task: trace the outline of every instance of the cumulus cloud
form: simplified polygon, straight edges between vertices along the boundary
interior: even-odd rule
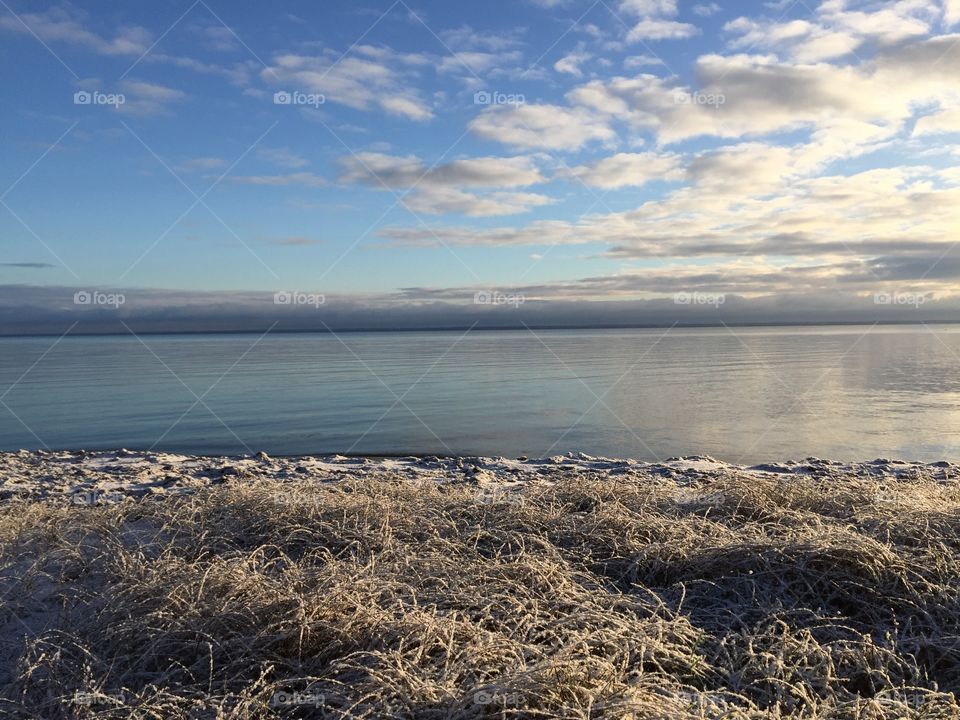
[[[566,55],[554,64],[554,68],[557,72],[569,74],[575,77],[582,77],[583,73],[580,66],[585,62],[591,59],[592,55],[584,50],[581,46],[578,49]]]
[[[953,69],[960,63],[960,35],[943,35],[880,51],[870,62],[855,66],[783,61],[772,55],[704,55],[695,64],[698,87],[680,87],[671,80],[648,74],[591,81],[569,91],[570,113],[589,110],[582,122],[607,127],[616,122],[625,122],[637,129],[657,133],[660,143],[668,144],[707,135],[723,138],[755,137],[804,129],[814,132],[839,129],[852,144],[871,144],[881,135],[892,136],[915,114],[917,108],[934,103],[957,103],[960,98],[960,78]]]
[[[942,109],[932,114],[919,118],[914,128],[913,134],[915,137],[931,135],[936,135],[954,133],[960,133],[960,108]]]
[[[651,18],[645,18],[634,25],[627,35],[628,41],[634,42],[648,40],[683,39],[692,37],[700,32],[696,26],[686,23],[670,20]]]
[[[654,180],[674,181],[683,179],[685,175],[679,155],[660,155],[656,153],[619,153],[589,164],[577,166],[557,174],[561,177],[567,176],[576,178],[590,186],[608,189],[613,189],[631,186],[641,186]]]
[[[949,28],[951,28],[959,23],[960,23],[960,0],[944,0],[944,24]]]
[[[960,236],[960,176],[928,167],[882,168],[849,175],[820,176],[787,181],[794,159],[790,151],[770,148],[762,166],[742,186],[729,180],[750,164],[748,147],[709,152],[698,157],[689,168],[692,185],[675,190],[661,200],[649,200],[633,210],[581,217],[578,221],[539,221],[520,227],[477,228],[452,226],[435,228],[429,233],[420,228],[389,228],[382,234],[392,244],[426,246],[437,244],[492,247],[596,244],[607,248],[606,255],[619,260],[656,260],[700,274],[703,288],[712,276],[714,290],[748,292],[761,278],[745,271],[724,280],[715,275],[717,265],[749,261],[765,268],[762,276],[775,276],[781,288],[833,289],[839,284],[869,286],[903,280],[927,288],[945,279],[956,281],[960,275]],[[689,262],[698,258],[711,261],[707,264]]]
[[[460,159],[437,165],[429,166],[416,156],[395,156],[368,152],[345,157],[340,161],[341,171],[338,181],[349,184],[362,184],[382,189],[411,191],[402,200],[412,211],[432,214],[461,214],[476,217],[517,214],[551,202],[550,198],[540,194],[525,192],[506,192],[501,188],[518,188],[540,183],[545,180],[531,157],[507,158],[487,157]],[[481,194],[472,191],[478,189],[490,191]]]
[[[692,9],[695,14],[701,17],[709,17],[718,13],[722,10],[721,6],[714,2],[710,2],[708,3],[702,3],[694,5]]]
[[[619,7],[621,12],[639,18],[627,35],[628,42],[640,42],[648,40],[682,39],[692,37],[700,32],[696,26],[670,19],[678,13],[676,0],[622,0]]]
[[[493,140],[509,146],[520,148],[554,150],[576,150],[593,141],[610,142],[616,137],[607,120],[582,108],[568,108],[552,105],[521,105],[516,107],[500,106],[487,108],[469,124],[471,131],[483,138]]]
[[[814,62],[847,56],[869,42],[891,45],[905,40],[927,36],[939,12],[932,2],[911,0],[878,4],[865,10],[850,10],[846,0],[826,0],[819,5],[813,20],[775,20],[740,17],[726,24],[724,30],[736,36],[730,44],[733,49],[752,49],[767,50],[800,62]]]
[[[633,15],[646,17],[659,15],[672,16],[677,14],[677,0],[621,0],[619,7],[622,12]]]

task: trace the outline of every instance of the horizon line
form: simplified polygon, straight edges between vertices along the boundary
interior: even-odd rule
[[[66,332],[8,333],[0,331],[0,338],[59,337],[120,337],[134,335],[186,335],[315,334],[366,333],[447,332],[478,332],[582,330],[703,329],[727,328],[824,327],[883,326],[960,325],[960,319],[952,320],[879,320],[871,322],[859,320],[843,321],[751,322],[688,323],[630,324],[585,324],[571,325],[477,326],[459,325],[435,327],[411,327],[377,328],[354,327],[339,329],[326,328],[312,329],[281,329],[273,330],[266,328],[243,330],[147,330],[140,332],[73,331],[69,328]]]

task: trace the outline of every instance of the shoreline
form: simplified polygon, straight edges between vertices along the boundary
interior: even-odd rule
[[[267,480],[336,482],[343,479],[384,478],[512,487],[520,483],[550,483],[573,475],[638,479],[663,478],[691,484],[729,476],[763,479],[810,478],[828,479],[929,480],[941,483],[960,483],[960,465],[945,461],[915,462],[880,458],[856,463],[813,458],[747,466],[731,464],[708,456],[677,457],[660,462],[610,458],[571,453],[547,458],[415,455],[402,456],[324,455],[271,456],[259,451],[256,455],[197,455],[121,450],[107,451],[70,450],[66,451],[23,450],[0,453],[0,502],[65,498],[81,495],[97,498],[92,503],[179,495],[229,483]]]

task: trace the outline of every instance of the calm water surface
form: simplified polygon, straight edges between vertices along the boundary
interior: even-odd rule
[[[816,455],[844,460],[895,457],[921,460],[960,459],[960,329],[951,326],[865,327],[501,332],[359,333],[342,334],[166,336],[44,338],[0,338],[0,448],[147,448],[194,453],[241,453],[263,449],[273,454],[350,453],[388,454],[445,453],[542,456],[570,451],[645,459],[697,454],[750,463]]]

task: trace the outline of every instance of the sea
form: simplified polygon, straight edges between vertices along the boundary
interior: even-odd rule
[[[885,458],[921,461],[960,460],[960,327],[951,325],[863,326],[391,332],[0,337],[0,449],[131,449],[197,454],[238,454],[465,455],[546,457],[571,453],[648,460],[697,455],[743,464],[821,457],[846,461]]]

